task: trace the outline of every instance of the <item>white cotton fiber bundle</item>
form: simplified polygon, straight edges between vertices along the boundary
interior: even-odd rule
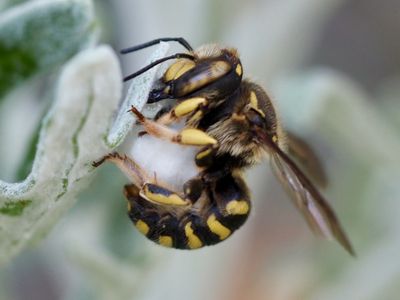
[[[136,139],[129,155],[152,177],[156,174],[157,180],[167,183],[177,191],[181,191],[184,183],[198,173],[198,169],[194,162],[195,153],[199,150],[197,147],[179,145],[149,135],[145,135]]]

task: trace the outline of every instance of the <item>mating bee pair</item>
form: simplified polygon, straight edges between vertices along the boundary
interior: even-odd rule
[[[266,93],[259,85],[242,78],[243,68],[236,49],[220,47],[219,45],[205,45],[195,50],[182,38],[161,38],[121,51],[126,54],[154,45],[162,41],[176,41],[187,49],[188,53],[179,53],[157,60],[124,79],[131,79],[168,60],[175,60],[167,69],[160,80],[161,86],[154,89],[149,93],[148,104],[168,99],[174,99],[175,104],[172,108],[162,112],[153,120],[147,119],[133,107],[131,111],[142,125],[147,133],[158,138],[182,145],[198,147],[198,151],[193,158],[198,169],[198,174],[189,180],[178,190],[160,184],[131,158],[116,153],[107,155],[92,165],[97,167],[105,161],[114,162],[130,179],[133,183],[124,187],[124,193],[128,201],[129,216],[140,232],[150,239],[164,246],[185,249],[193,249],[217,243],[227,238],[246,221],[251,209],[249,191],[241,175],[243,170],[256,164],[264,157],[269,157],[272,168],[314,231],[328,238],[335,237],[347,251],[354,254],[352,247],[332,209],[311,182],[285,152],[287,148],[285,134],[272,102]],[[183,121],[185,125],[180,131],[172,129],[170,125]]]

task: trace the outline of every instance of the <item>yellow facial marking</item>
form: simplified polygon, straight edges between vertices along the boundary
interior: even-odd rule
[[[251,91],[250,96],[250,104],[251,108],[252,108],[258,112],[261,116],[265,117],[265,115],[263,111],[259,108],[258,104],[258,100],[256,95],[254,91]]]
[[[211,68],[212,73],[216,75],[223,75],[227,73],[231,70],[231,65],[225,61],[220,60],[222,61],[217,61],[211,64],[212,67]]]
[[[180,134],[180,140],[183,144],[190,145],[199,145],[197,146],[215,144],[218,142],[216,140],[204,132],[200,130],[192,128],[188,128],[183,130],[182,130]]]
[[[165,195],[158,193],[154,193],[150,191],[147,185],[146,184],[143,188],[143,196],[147,199],[151,201],[163,204],[172,205],[182,206],[183,205],[187,205],[188,203],[179,196],[176,194],[172,193],[169,195]]]
[[[196,249],[202,247],[203,245],[201,241],[194,233],[192,228],[191,227],[192,222],[188,222],[185,226],[185,234],[188,240],[188,245],[190,249]]]
[[[176,73],[174,79],[176,79],[180,77],[187,72],[195,67],[195,62],[188,60],[187,59],[183,65]]]
[[[248,213],[249,211],[249,205],[246,201],[240,200],[232,200],[234,201],[230,201],[226,206],[226,210],[228,214],[233,215],[244,215]]]
[[[207,220],[207,224],[211,232],[212,232],[219,236],[220,240],[223,240],[227,238],[231,233],[230,229],[229,229],[221,224],[216,218],[217,217],[213,214],[209,216],[209,217]]]
[[[183,116],[192,112],[198,108],[200,104],[204,104],[207,102],[205,98],[200,97],[196,97],[194,98],[188,99],[184,101],[177,105],[174,109],[174,114],[178,117]]]
[[[136,227],[139,231],[140,232],[144,235],[147,235],[150,229],[148,225],[143,221],[142,220],[138,220],[135,225]]]
[[[185,85],[182,89],[182,94],[188,94],[204,86],[209,83],[213,82],[228,73],[231,69],[231,65],[225,61],[217,61],[209,63],[209,68],[205,71],[197,75],[192,77]]]
[[[238,76],[241,76],[242,74],[242,68],[241,64],[238,64],[236,67],[235,71]]]
[[[195,63],[193,61],[187,60],[178,60],[178,61],[170,66],[167,70],[164,75],[164,80],[167,82],[178,78],[191,69],[195,67]]]
[[[205,150],[201,152],[200,152],[196,155],[196,159],[200,160],[201,159],[207,156],[211,153],[213,149],[211,148],[209,148]]]
[[[172,237],[168,236],[160,236],[158,241],[160,245],[161,245],[165,247],[172,247],[173,243]]]

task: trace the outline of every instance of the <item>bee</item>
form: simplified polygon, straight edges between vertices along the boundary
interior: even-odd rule
[[[127,81],[168,60],[174,60],[159,80],[158,85],[149,94],[147,103],[153,103],[168,99],[173,99],[173,106],[161,110],[154,119],[145,118],[134,106],[130,111],[144,128],[144,133],[166,141],[184,146],[193,146],[197,149],[193,159],[197,169],[197,174],[185,182],[180,189],[173,188],[151,176],[133,158],[113,152],[92,164],[96,167],[107,161],[112,162],[126,174],[132,183],[124,187],[124,193],[128,202],[128,215],[139,231],[149,239],[163,246],[181,249],[194,249],[218,243],[226,239],[245,223],[251,210],[251,204],[249,190],[242,176],[244,170],[258,163],[265,157],[269,158],[272,169],[310,226],[313,231],[327,238],[335,238],[350,254],[354,254],[351,244],[331,207],[306,175],[287,154],[287,143],[282,125],[272,102],[264,89],[257,84],[243,77],[243,68],[236,49],[221,46],[214,44],[204,45],[195,50],[182,38],[160,38],[140,45],[122,50],[121,53],[130,53],[162,42],[173,41],[180,43],[187,51],[162,58],[153,62],[123,79]],[[170,126],[183,121],[184,127],[178,130]]]

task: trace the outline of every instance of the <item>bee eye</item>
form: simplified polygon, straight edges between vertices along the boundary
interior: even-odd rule
[[[260,113],[255,110],[256,109],[251,108],[247,114],[248,121],[249,121],[251,125],[254,125],[258,127],[265,127],[266,124],[265,119]]]

